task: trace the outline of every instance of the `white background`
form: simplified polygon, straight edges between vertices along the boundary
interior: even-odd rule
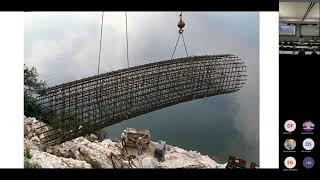
[[[24,12],[0,12],[0,84],[1,82],[0,92],[0,168],[23,168],[23,74],[24,52]],[[279,151],[278,142],[279,129],[278,94],[278,81],[279,77],[278,68],[278,40],[279,36],[278,31],[279,29],[278,12],[261,12],[260,15],[260,161],[260,168],[278,168]]]
[[[23,100],[23,73],[24,51],[24,18],[23,12],[16,13],[12,12],[0,12],[0,85],[0,139],[0,168],[23,168]]]
[[[260,147],[260,168],[279,168],[279,61],[279,54],[278,50],[279,38],[279,17],[278,12],[261,12],[260,15],[260,130],[260,141],[259,139]]]

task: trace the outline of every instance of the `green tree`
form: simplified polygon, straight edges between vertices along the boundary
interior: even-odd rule
[[[38,79],[38,75],[37,71],[35,67],[29,67],[24,64],[24,115],[28,117],[38,117],[41,112],[41,108],[40,107],[37,103],[35,96],[42,93],[47,87],[47,85],[45,81],[39,81]]]

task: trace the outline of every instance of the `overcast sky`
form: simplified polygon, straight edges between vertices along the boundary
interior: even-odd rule
[[[25,17],[25,64],[35,66],[38,70],[41,78],[48,81],[49,85],[65,82],[96,74],[97,70],[99,46],[101,16],[101,12],[81,12],[65,13],[28,12]],[[252,12],[247,13],[243,12],[183,12],[183,16],[186,23],[184,35],[189,53],[191,55],[216,54],[232,53],[246,59],[254,58],[258,62],[257,56],[259,43],[258,38],[258,13]],[[177,24],[178,20],[179,12],[128,12],[129,60],[130,58],[130,64],[135,65],[169,59],[173,50],[178,34]],[[104,18],[103,39],[102,43],[101,64],[101,73],[106,72],[126,67],[125,12],[104,12]],[[186,56],[181,41],[177,48],[176,57]]]
[[[49,86],[86,77],[97,74],[101,16],[101,12],[62,13],[28,12],[25,16],[25,64],[37,67],[41,80],[46,80]],[[248,68],[248,80],[246,86],[237,93],[233,94],[234,101],[241,105],[235,115],[241,119],[233,122],[233,126],[242,132],[247,141],[258,146],[259,104],[259,12],[183,12],[183,17],[186,23],[184,35],[189,55],[222,54],[230,53],[238,56],[244,60]],[[170,59],[178,36],[178,29],[177,24],[180,12],[128,12],[129,59],[131,65],[137,65]],[[101,63],[100,73],[126,68],[125,12],[105,12],[102,44]],[[185,56],[185,52],[181,41],[177,48],[175,57]]]

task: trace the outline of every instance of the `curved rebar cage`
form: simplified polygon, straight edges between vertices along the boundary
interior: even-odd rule
[[[189,57],[163,61],[127,68],[74,81],[48,88],[36,98],[42,109],[42,113],[39,119],[48,124],[51,128],[43,127],[38,127],[43,129],[41,139],[46,145],[52,145],[59,144],[64,142],[131,118],[166,107],[180,103],[210,96],[236,92],[245,84],[247,71],[244,62],[236,56],[229,54],[225,55],[214,55]]]

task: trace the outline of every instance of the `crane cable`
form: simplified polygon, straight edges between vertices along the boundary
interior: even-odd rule
[[[176,48],[180,38],[180,33],[178,37],[178,38],[176,42],[176,43],[172,56],[171,55],[171,60],[172,60],[176,50]]]
[[[189,56],[187,50],[187,49],[184,38],[183,33],[182,36],[181,34],[184,45],[187,57]]]
[[[102,39],[103,25],[103,17],[104,13],[102,10],[102,16],[101,14],[102,17],[101,24],[100,39],[100,43],[99,54],[98,69],[98,76],[100,73],[100,65],[101,51]]]
[[[127,49],[126,47],[127,53],[127,65],[129,68],[129,61],[128,48],[128,38],[127,25],[127,12],[125,12],[126,27],[126,45]]]
[[[172,60],[176,50],[178,43],[180,39],[180,36],[182,36],[182,38],[184,45],[185,50],[187,57],[189,56],[188,53],[186,45],[183,34],[184,30],[183,29],[185,25],[185,23],[182,19],[182,10],[179,16],[180,16],[180,19],[177,25],[179,27],[179,31],[177,32],[179,32],[178,39],[177,39],[175,47],[171,57],[171,61]]]
[[[100,69],[101,53],[102,42],[103,26],[103,18],[104,12],[102,12],[101,19],[101,23],[100,38],[99,56],[98,61],[98,76],[100,73]],[[125,12],[126,28],[126,44],[127,50],[126,48],[127,58],[127,65],[129,68],[129,62],[128,47],[128,39],[127,24],[127,12]]]

